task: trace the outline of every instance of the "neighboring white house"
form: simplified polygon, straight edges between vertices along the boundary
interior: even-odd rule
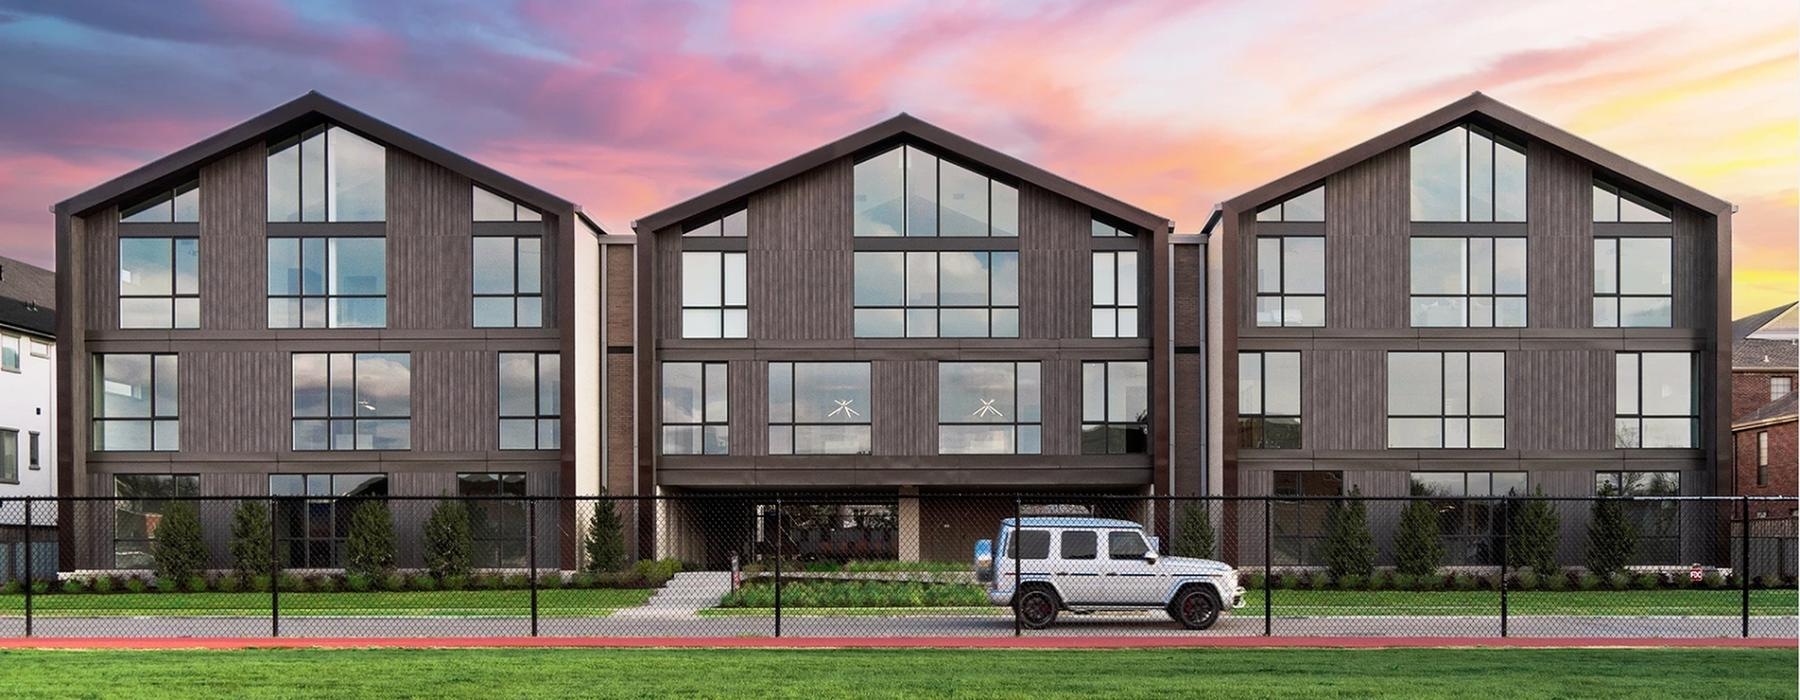
[[[0,543],[21,541],[25,515],[22,503],[10,500],[22,496],[52,496],[56,495],[55,402],[55,357],[54,274],[48,270],[0,256]],[[32,509],[33,539],[46,536],[55,525],[55,504],[45,503]],[[0,556],[0,572],[9,568]]]

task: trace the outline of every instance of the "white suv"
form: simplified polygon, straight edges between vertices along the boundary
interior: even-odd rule
[[[1233,608],[1243,607],[1243,588],[1238,585],[1238,574],[1231,566],[1212,560],[1158,555],[1156,538],[1146,537],[1141,524],[1124,520],[1078,517],[1025,517],[1017,527],[1013,518],[1005,519],[995,540],[980,540],[974,548],[977,578],[989,586],[988,597],[994,605],[1013,605],[1023,626],[1037,630],[1052,625],[1061,610],[1082,614],[1100,610],[1163,610],[1187,629],[1205,629],[1214,624],[1227,602]],[[1014,563],[1012,541],[1017,532],[1023,555]]]

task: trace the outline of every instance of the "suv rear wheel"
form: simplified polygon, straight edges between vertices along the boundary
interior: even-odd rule
[[[1219,598],[1210,586],[1194,585],[1181,590],[1169,607],[1168,612],[1173,619],[1187,629],[1202,630],[1209,628],[1216,622],[1221,610]]]
[[[1054,592],[1043,586],[1024,587],[1015,602],[1015,614],[1019,617],[1023,627],[1031,629],[1044,629],[1053,624],[1059,612],[1060,603]]]

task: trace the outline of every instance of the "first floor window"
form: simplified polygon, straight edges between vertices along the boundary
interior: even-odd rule
[[[1756,435],[1756,486],[1766,486],[1768,482],[1769,450],[1769,435],[1767,431],[1758,431]]]
[[[329,450],[410,450],[410,390],[411,358],[409,353],[295,353],[292,357],[292,448],[296,451]]]
[[[40,433],[36,432],[30,432],[28,443],[28,465],[30,469],[35,470],[41,469]]]
[[[1036,362],[939,362],[939,454],[1037,454],[1041,452],[1042,426],[1040,395],[1040,365]]]
[[[870,381],[870,362],[771,362],[768,367],[769,385],[769,454],[868,454],[872,452]]]
[[[727,375],[728,364],[723,362],[665,362],[662,366],[662,452],[666,455],[697,454],[720,455],[729,454],[729,413]]]
[[[1300,387],[1301,383],[1300,352],[1255,351],[1239,353],[1238,415],[1238,446],[1242,448],[1295,449],[1302,447]]]
[[[269,493],[276,499],[274,538],[285,568],[340,568],[343,564],[343,553],[355,509],[371,503],[384,508],[388,505],[380,499],[388,495],[388,480],[385,474],[274,474],[269,476]]]
[[[1440,531],[1445,548],[1445,565],[1493,565],[1499,563],[1502,511],[1506,507],[1504,501],[1480,499],[1527,495],[1525,472],[1413,472],[1410,477],[1411,496],[1427,498],[1438,513]]]
[[[944,251],[936,252],[854,252],[853,332],[856,337],[1017,337],[1019,308],[1018,287],[1018,253],[1014,251]]]
[[[1083,362],[1082,454],[1134,454],[1148,452],[1149,429],[1148,363],[1140,361]]]
[[[747,308],[747,252],[686,251],[682,253],[682,338],[747,338],[748,323]]]
[[[1697,445],[1698,418],[1692,353],[1683,352],[1661,353],[1620,352],[1616,356],[1616,395],[1615,448],[1691,448]]]
[[[1091,335],[1095,338],[1139,338],[1138,253],[1131,251],[1099,251],[1092,254],[1092,322]]]
[[[1623,503],[1626,516],[1637,536],[1637,545],[1631,565],[1667,565],[1680,563],[1680,502],[1667,500],[1634,500]],[[1634,497],[1650,499],[1680,495],[1680,473],[1671,471],[1608,471],[1595,473],[1595,495],[1602,497]]]
[[[1270,533],[1274,565],[1317,565],[1323,562],[1321,549],[1324,543],[1326,516],[1330,507],[1329,500],[1275,500],[1268,505],[1272,510],[1270,518],[1274,532]],[[1342,471],[1312,471],[1285,470],[1272,472],[1273,494],[1277,499],[1301,497],[1338,497],[1344,495]]]
[[[119,329],[191,329],[199,327],[199,242],[197,238],[123,237],[119,241]]]
[[[1388,447],[1393,448],[1505,448],[1505,354],[1501,352],[1388,352],[1387,357]]]
[[[560,413],[560,357],[559,353],[501,352],[499,356],[499,448],[503,450],[560,449]]]
[[[303,328],[383,328],[387,326],[387,279],[385,239],[379,237],[289,238],[272,237],[267,240],[267,283],[268,327],[272,329]]]
[[[18,440],[18,431],[10,429],[0,429],[0,482],[16,484],[19,482],[19,462],[20,456]]]
[[[1593,327],[1670,327],[1672,323],[1672,238],[1595,238],[1594,243],[1594,276]]]
[[[473,239],[473,306],[472,319],[474,327],[509,327],[535,328],[543,326],[542,253],[542,238],[535,236],[478,236]]]
[[[192,474],[115,474],[114,481],[113,567],[120,569],[152,569],[155,563],[152,550],[157,528],[172,503],[171,499],[191,498],[199,496],[199,478]]]
[[[1410,280],[1411,326],[1416,327],[1524,327],[1527,323],[1527,242],[1525,238],[1490,238],[1416,237],[1411,239]]]
[[[471,532],[474,544],[471,563],[478,568],[517,568],[527,566],[528,520],[526,497],[526,475],[522,473],[459,473],[457,496],[486,498],[469,501]]]
[[[1325,323],[1325,239],[1321,236],[1258,237],[1256,256],[1257,293],[1256,300],[1256,325],[1260,327],[1323,327]]]
[[[180,448],[178,356],[173,354],[106,354],[95,356],[93,378],[93,446],[96,451],[172,451]]]

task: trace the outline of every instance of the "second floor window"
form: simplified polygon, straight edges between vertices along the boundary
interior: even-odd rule
[[[1256,325],[1260,327],[1323,327],[1325,323],[1325,238],[1318,236],[1257,237],[1257,267]]]
[[[1691,353],[1620,352],[1616,354],[1616,397],[1615,446],[1619,448],[1690,448],[1697,446],[1698,414],[1694,384],[1694,361]]]
[[[119,239],[119,327],[123,329],[191,329],[199,327],[199,240],[194,238],[152,238],[127,237]]]
[[[178,356],[173,354],[101,354],[94,357],[93,388],[93,449],[97,451],[174,451],[180,448]]]
[[[748,329],[747,302],[747,253],[736,252],[687,251],[682,253],[682,338],[746,338]]]
[[[13,335],[0,333],[0,371],[4,371],[17,373],[21,371],[21,337]]]
[[[20,460],[19,435],[17,430],[0,428],[0,483],[15,484],[19,483],[19,464]]]
[[[534,328],[542,326],[542,280],[541,238],[534,236],[478,236],[473,239],[473,326],[478,327],[511,327]]]
[[[1147,452],[1149,440],[1149,412],[1148,363],[1140,361],[1083,362],[1082,437],[1082,454],[1133,454]]]
[[[331,238],[273,238],[268,238],[268,324],[271,329],[300,328],[384,328],[387,324],[385,239],[377,237]]]
[[[1411,303],[1411,325],[1415,327],[1525,327],[1527,320],[1527,241],[1523,238],[1464,238],[1416,237],[1411,239],[1410,271]]]
[[[271,222],[376,222],[385,220],[386,151],[384,147],[341,127],[319,126],[270,147],[267,162],[267,219]]]
[[[1759,431],[1756,435],[1756,477],[1755,482],[1757,486],[1766,486],[1768,482],[1769,450],[1769,435],[1767,431]]]
[[[1388,448],[1484,448],[1497,449],[1505,447],[1505,354],[1501,352],[1388,352],[1387,357],[1387,404]]]
[[[559,449],[561,424],[560,357],[558,353],[502,352],[498,354],[499,448],[503,450]]]
[[[1771,401],[1777,400],[1792,392],[1794,378],[1787,376],[1775,376],[1769,378],[1769,397]]]
[[[1413,146],[1410,150],[1410,184],[1411,220],[1415,222],[1525,222],[1526,216],[1527,162],[1525,148],[1476,125],[1460,125]]]
[[[1238,414],[1238,446],[1242,448],[1295,449],[1302,447],[1301,410],[1301,373],[1299,352],[1239,352]]]
[[[729,453],[729,433],[727,364],[722,362],[664,362],[662,366],[662,452],[667,455],[690,454],[723,455]]]
[[[1095,338],[1135,338],[1139,336],[1139,319],[1138,266],[1137,253],[1130,251],[1102,251],[1092,253],[1092,322],[1091,335]]]
[[[410,393],[411,359],[409,353],[295,353],[292,357],[292,450],[297,451],[350,450],[410,450]]]
[[[854,335],[860,337],[1018,337],[1018,253],[1009,251],[945,251],[937,252],[854,252]]]
[[[1042,426],[1040,395],[1040,365],[1036,362],[940,362],[938,366],[939,454],[1037,454],[1041,452]]]
[[[769,390],[769,454],[868,454],[872,453],[870,371],[869,362],[771,362],[768,366]]]
[[[1672,323],[1672,238],[1595,238],[1594,243],[1594,278],[1593,323],[1594,327],[1670,327]]]

